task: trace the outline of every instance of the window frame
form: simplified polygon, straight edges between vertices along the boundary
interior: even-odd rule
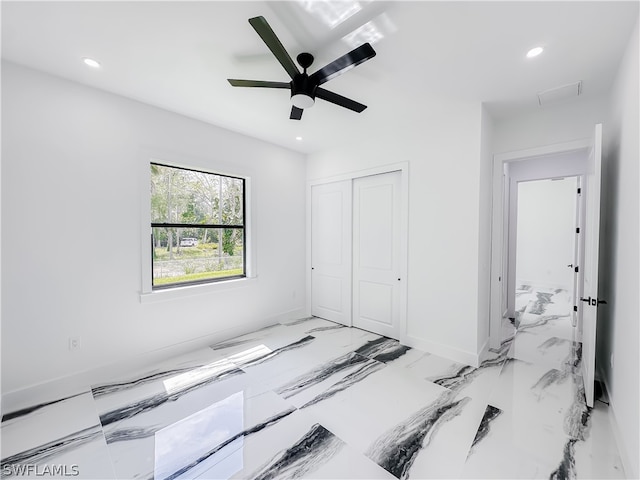
[[[147,161],[148,180],[147,189],[151,182],[150,170],[152,165],[193,172],[240,180],[242,184],[242,224],[233,224],[229,225],[219,224],[201,224],[158,222],[152,222],[150,208],[151,196],[146,197],[149,208],[149,221],[146,225],[150,225],[150,248],[148,253],[150,262],[150,291],[144,292],[144,287],[142,294],[149,293],[173,291],[180,288],[224,283],[249,278],[247,257],[249,252],[248,239],[248,214],[247,205],[249,178],[242,176],[205,170],[197,167],[193,168],[169,163],[152,159]],[[220,229],[227,229],[242,230],[242,267],[243,273],[239,275],[232,275],[221,277],[158,285],[154,285],[153,269],[154,265],[153,253],[154,247],[153,228],[205,228],[213,230]]]

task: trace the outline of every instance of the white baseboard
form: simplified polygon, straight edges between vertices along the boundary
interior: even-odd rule
[[[420,338],[409,336],[407,336],[400,342],[410,347],[430,353],[461,363],[475,367],[478,367],[480,363],[480,355],[446,346],[439,343],[431,342]],[[489,346],[487,342],[485,346]]]
[[[103,364],[78,372],[24,387],[18,390],[3,393],[0,403],[2,414],[8,413],[31,406],[53,401],[79,393],[89,391],[91,385],[107,382],[115,375],[124,374],[130,371],[151,366],[155,363],[227,340],[281,322],[289,321],[304,317],[304,308],[298,308],[277,315],[225,329],[187,341],[134,355],[122,360]]]
[[[640,472],[634,470],[634,466],[631,460],[633,458],[629,453],[623,440],[623,439],[615,409],[615,405],[611,398],[611,391],[604,375],[600,374],[601,377],[606,389],[609,400],[608,415],[610,424],[616,444],[625,472],[625,477],[629,479],[635,479],[640,478]]]
[[[478,365],[475,366],[477,366],[484,361],[487,357],[489,353],[490,343],[490,338],[487,338],[479,352],[478,357]]]

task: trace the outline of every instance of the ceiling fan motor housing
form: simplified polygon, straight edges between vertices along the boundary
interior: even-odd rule
[[[305,72],[300,74],[296,75],[290,83],[291,87],[291,100],[294,105],[299,108],[308,108],[314,104],[317,89],[318,85],[313,81],[309,77]]]

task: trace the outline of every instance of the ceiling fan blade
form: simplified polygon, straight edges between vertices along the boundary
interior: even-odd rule
[[[297,67],[280,41],[264,17],[260,16],[249,19],[249,22],[287,72],[291,78],[300,73]]]
[[[269,88],[290,89],[290,83],[269,81],[251,80],[228,79],[228,81],[232,86],[237,87],[258,87]]]
[[[320,85],[333,78],[345,72],[347,69],[352,68],[375,56],[377,54],[369,43],[366,43],[330,63],[321,69],[310,75],[310,79],[318,85]]]
[[[355,101],[343,96],[319,87],[316,91],[316,97],[320,98],[335,104],[359,113],[368,107]]]
[[[303,109],[301,109],[295,106],[292,106],[291,114],[290,115],[290,119],[297,120],[301,120],[302,115],[303,113]]]

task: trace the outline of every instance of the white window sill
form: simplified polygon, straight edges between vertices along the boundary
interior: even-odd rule
[[[152,303],[180,299],[200,295],[214,293],[226,290],[246,287],[257,281],[257,277],[247,277],[243,278],[235,279],[204,284],[194,285],[157,290],[149,292],[141,292],[139,295],[140,299],[140,303]]]

